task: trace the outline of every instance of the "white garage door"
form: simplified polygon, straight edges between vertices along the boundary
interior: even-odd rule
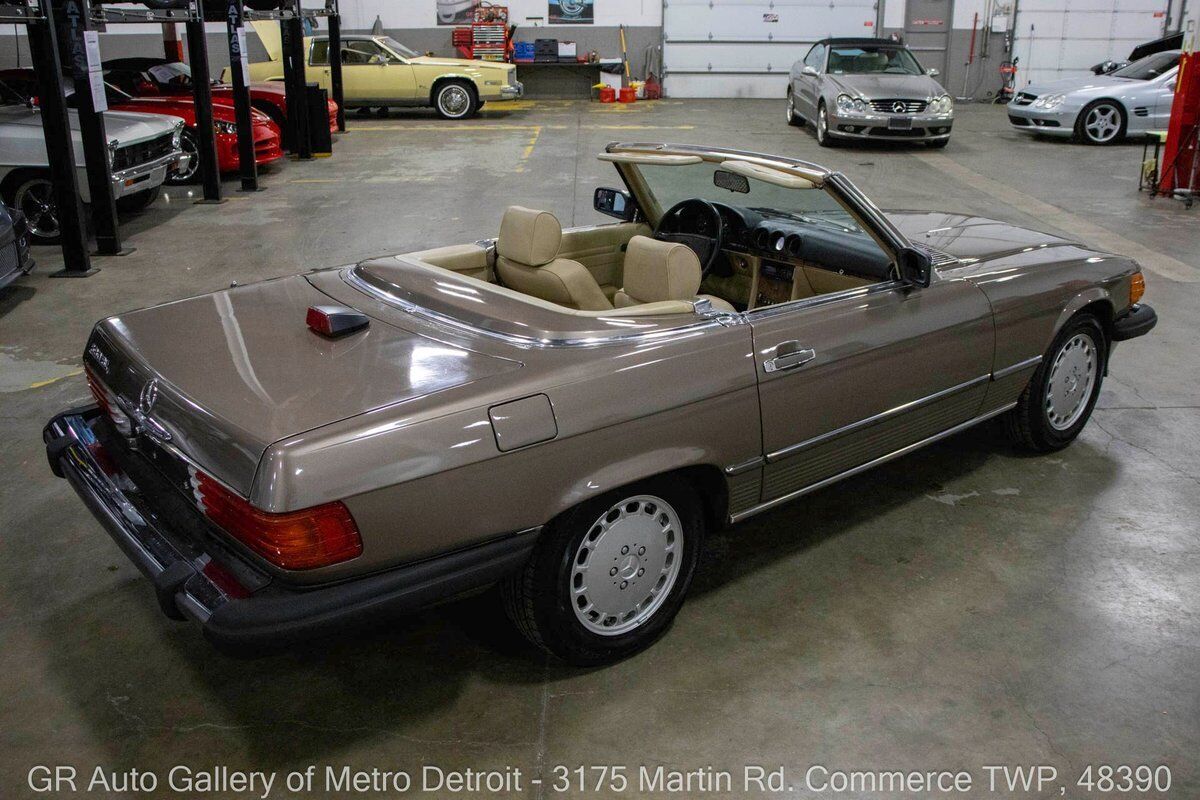
[[[875,36],[876,0],[765,0],[666,0],[664,4],[663,37],[664,90],[671,97],[783,97],[786,91],[787,76],[793,63],[803,57],[813,42],[829,36]]]
[[[1124,60],[1136,45],[1163,37],[1169,0],[1020,0],[1015,24],[1015,55],[1019,58],[1017,86],[1089,74],[1091,66],[1107,59]]]

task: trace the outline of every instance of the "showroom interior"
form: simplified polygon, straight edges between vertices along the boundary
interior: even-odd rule
[[[1186,0],[564,0],[150,0],[0,0],[0,447],[0,797],[1200,797],[1200,358],[1192,332],[1200,325],[1200,1]]]

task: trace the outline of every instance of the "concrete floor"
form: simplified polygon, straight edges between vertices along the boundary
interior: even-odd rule
[[[983,785],[986,765],[1053,765],[1061,776],[1043,795],[1085,796],[1074,782],[1089,764],[1166,764],[1174,773],[1172,797],[1200,797],[1200,491],[1200,353],[1200,212],[1136,194],[1141,145],[1094,148],[1025,138],[1009,131],[1001,108],[960,107],[955,139],[946,151],[887,147],[820,150],[809,133],[785,126],[781,101],[661,102],[624,107],[545,101],[451,125],[420,111],[352,122],[331,160],[283,164],[266,175],[261,195],[237,194],[222,206],[192,206],[178,190],[123,228],[134,255],[96,260],[102,271],[88,280],[49,280],[58,254],[42,250],[40,270],[0,295],[0,741],[0,797],[33,796],[24,776],[37,763],[157,771],[161,781],[173,765],[288,771],[312,764],[389,769],[521,768],[527,797],[549,796],[555,765],[638,765],[739,770],[746,764],[785,766],[798,793],[809,764],[838,769],[967,769]],[[107,314],[298,270],[494,235],[504,205],[520,203],[554,210],[566,225],[592,222],[591,189],[615,178],[593,155],[612,139],[698,142],[803,156],[840,168],[884,207],[962,210],[1073,235],[1137,257],[1147,269],[1148,295],[1162,319],[1154,334],[1118,348],[1094,418],[1071,449],[1035,459],[1014,452],[993,426],[976,429],[714,536],[694,587],[672,630],[649,652],[607,669],[582,673],[545,660],[517,641],[491,593],[408,618],[380,633],[253,661],[230,660],[211,650],[192,628],[162,618],[145,583],[45,462],[38,432],[50,414],[88,397],[77,358],[93,321]]]

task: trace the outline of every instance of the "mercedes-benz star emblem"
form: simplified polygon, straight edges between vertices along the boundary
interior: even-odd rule
[[[897,101],[893,103],[892,108],[893,112],[898,113],[904,112],[906,108],[905,104],[901,101]]]
[[[139,396],[138,409],[143,415],[148,415],[152,410],[158,395],[158,383],[157,379],[152,379],[143,386]]]

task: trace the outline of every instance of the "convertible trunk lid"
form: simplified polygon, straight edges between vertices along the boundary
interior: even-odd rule
[[[248,495],[263,451],[273,442],[372,410],[421,397],[520,367],[517,362],[456,347],[373,318],[368,328],[340,339],[327,339],[308,329],[305,319],[308,306],[334,303],[301,275],[209,294],[109,318],[97,325],[84,355],[91,378],[106,387],[111,398],[155,444],[190,461],[239,492]]]

